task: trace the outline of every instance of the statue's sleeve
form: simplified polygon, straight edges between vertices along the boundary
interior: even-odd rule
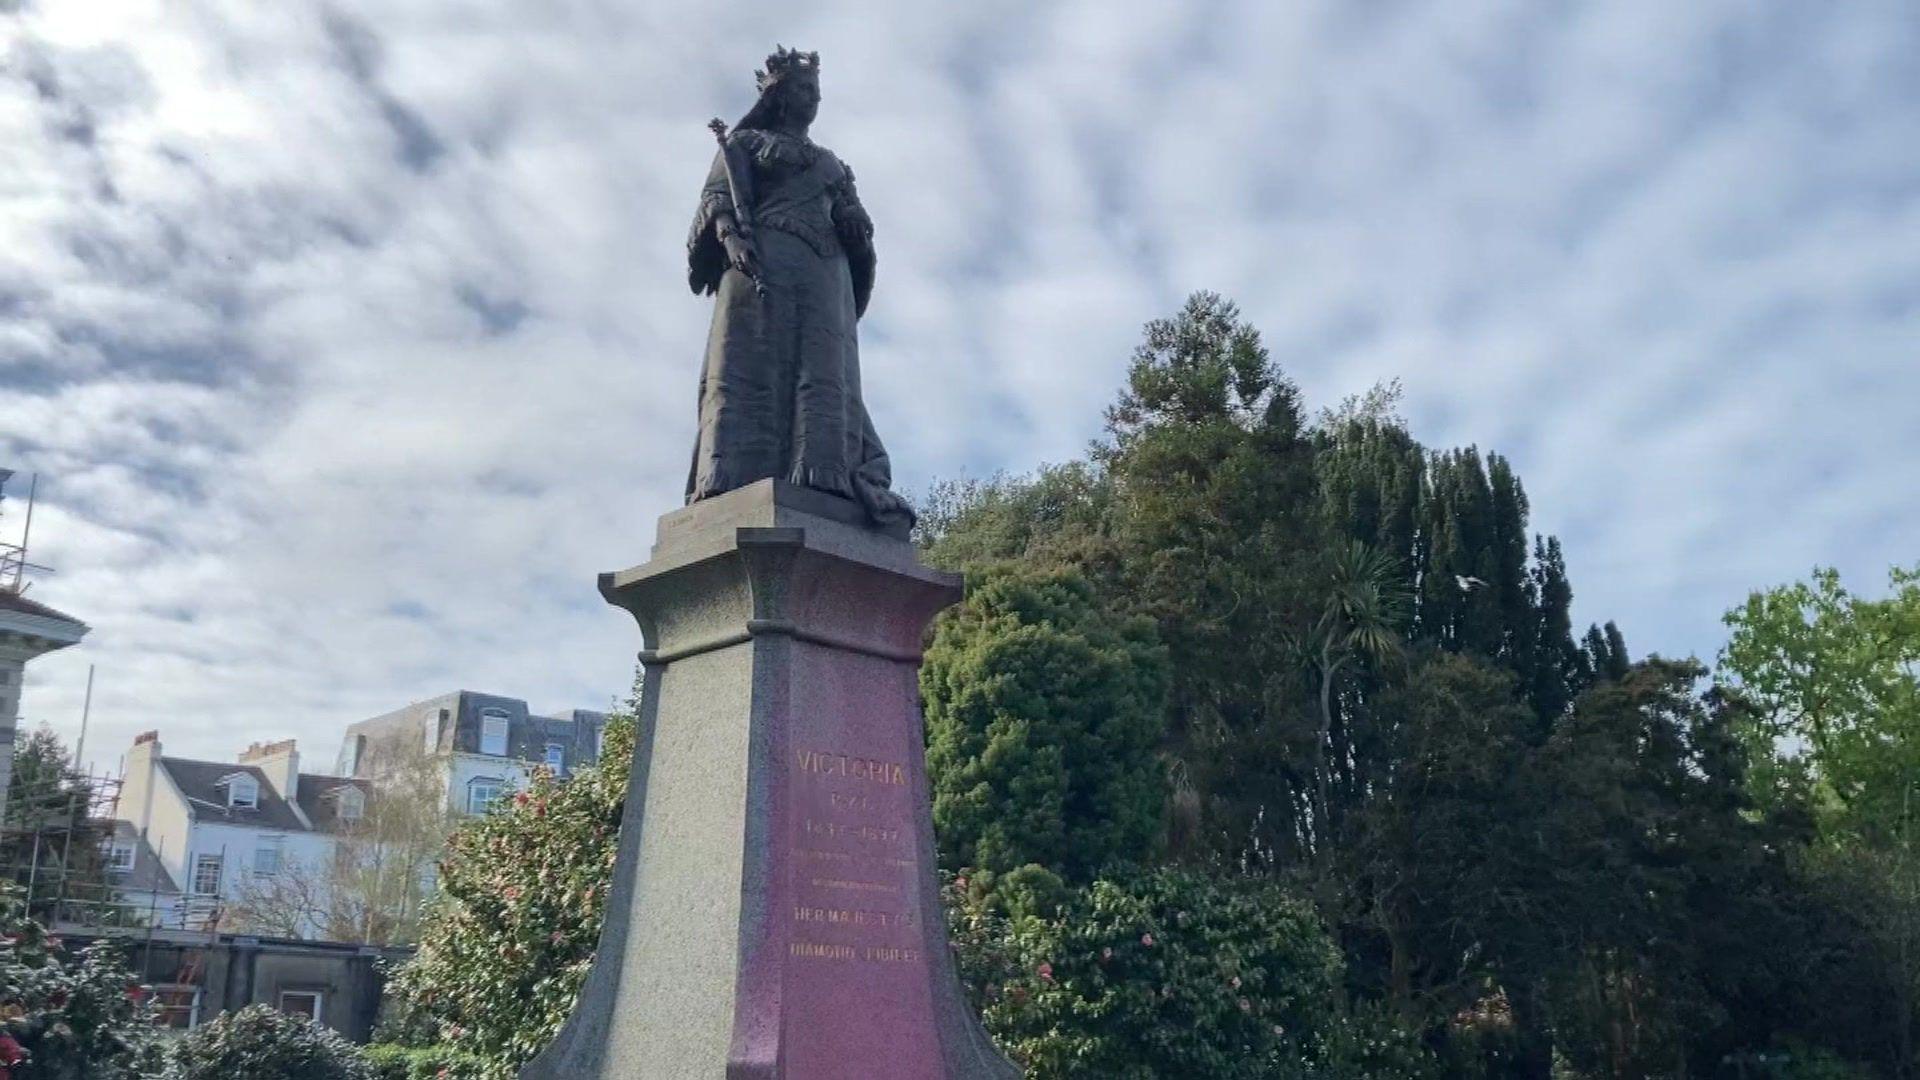
[[[733,204],[722,153],[716,151],[714,161],[703,189],[688,240],[689,286],[695,294],[709,294],[716,291],[728,264],[724,247],[719,240],[715,226],[716,219],[722,212],[733,213]]]
[[[859,200],[852,170],[842,163],[840,168],[841,176],[833,185],[832,216],[841,244],[847,255],[853,283],[857,317],[863,315],[869,303],[874,285],[877,259],[873,241],[873,222]]]

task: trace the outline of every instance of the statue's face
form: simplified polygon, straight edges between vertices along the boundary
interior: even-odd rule
[[[788,120],[802,126],[809,124],[816,118],[821,98],[821,90],[817,76],[809,75],[792,78],[782,88],[785,95],[784,109]]]

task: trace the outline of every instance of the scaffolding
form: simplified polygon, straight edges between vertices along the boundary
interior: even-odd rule
[[[37,475],[30,480],[23,526],[17,543],[0,538],[0,590],[18,595],[27,588],[24,578],[27,570],[49,571],[49,568],[27,561],[28,543],[30,539],[37,484]],[[5,485],[15,474],[12,469],[0,468],[0,515],[5,514]]]

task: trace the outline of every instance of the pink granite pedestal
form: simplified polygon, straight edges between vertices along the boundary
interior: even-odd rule
[[[937,893],[916,675],[927,621],[960,596],[959,578],[920,566],[907,540],[872,531],[849,502],[769,480],[663,517],[651,562],[601,579],[607,599],[633,613],[643,630],[645,678],[637,745],[608,911],[596,960],[574,1014],[551,1047],[522,1070],[521,1077],[662,1080],[1010,1080],[1020,1073],[993,1048],[959,992]]]

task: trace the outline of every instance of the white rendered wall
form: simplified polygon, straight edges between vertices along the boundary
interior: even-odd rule
[[[531,773],[531,765],[513,758],[461,753],[449,754],[447,769],[447,794],[449,807],[457,814],[467,814],[468,782],[480,778],[495,778],[503,780],[509,790],[525,789]]]

